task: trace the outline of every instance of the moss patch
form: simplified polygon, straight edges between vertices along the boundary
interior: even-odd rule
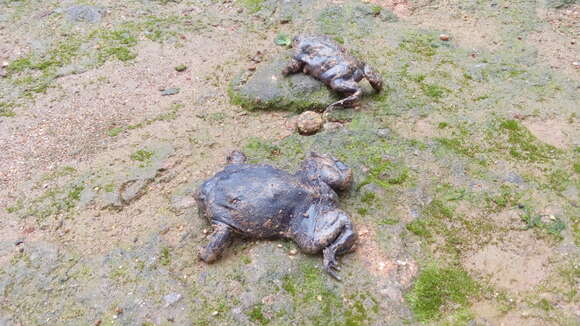
[[[412,289],[405,297],[418,320],[423,321],[437,320],[442,316],[444,312],[456,311],[469,305],[469,298],[476,296],[480,292],[478,284],[470,277],[468,273],[458,267],[443,268],[435,266],[429,266],[422,270],[417,279]]]

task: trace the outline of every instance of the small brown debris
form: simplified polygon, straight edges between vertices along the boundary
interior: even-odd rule
[[[262,62],[264,53],[260,51],[257,51],[255,55],[252,56],[248,56],[249,59],[255,63],[259,63]]]
[[[100,319],[96,321],[94,325],[97,326],[101,325],[102,321]]]
[[[118,315],[123,313],[123,309],[121,307],[117,307],[115,310],[115,313]]]
[[[439,35],[440,40],[444,41],[448,41],[449,39],[450,38],[448,34],[440,34],[440,37]]]
[[[249,71],[255,71],[256,70],[256,66],[254,65],[250,65],[248,68]]]

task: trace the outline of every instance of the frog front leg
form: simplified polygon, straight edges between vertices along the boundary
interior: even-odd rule
[[[295,73],[302,71],[304,66],[304,62],[301,61],[294,58],[292,58],[285,68],[282,71],[282,75],[286,76],[290,74]]]
[[[216,223],[214,231],[210,237],[210,241],[200,252],[198,256],[200,259],[207,263],[212,263],[219,259],[225,250],[231,243],[233,236],[233,230],[229,226],[220,223]]]

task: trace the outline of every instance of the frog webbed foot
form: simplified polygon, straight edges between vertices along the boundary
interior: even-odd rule
[[[336,108],[353,107],[358,105],[362,97],[363,92],[361,87],[354,80],[350,79],[344,79],[338,78],[331,81],[330,88],[340,93],[351,94],[351,95],[343,99],[331,104],[325,109],[324,114],[326,116]]]

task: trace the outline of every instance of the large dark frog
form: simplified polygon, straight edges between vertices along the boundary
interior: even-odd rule
[[[235,236],[239,236],[258,239],[275,238],[288,238],[293,240],[303,252],[311,254],[322,252],[324,269],[335,278],[341,280],[335,271],[340,270],[336,257],[353,250],[357,235],[347,214],[338,207],[338,197],[336,191],[347,189],[351,184],[352,170],[343,163],[333,158],[312,153],[302,164],[301,169],[294,174],[263,164],[246,164],[245,154],[235,150],[227,158],[227,166],[213,177],[202,184],[195,194],[200,216],[204,216],[215,226],[208,245],[199,252],[199,258],[208,263],[214,262],[219,258]]]
[[[382,77],[377,73],[367,64],[348,54],[345,48],[326,36],[299,36],[294,37],[292,45],[295,50],[294,54],[287,66],[283,69],[282,74],[287,75],[293,73],[302,72],[310,75],[323,82],[337,92],[346,94],[349,96],[326,107],[325,113],[330,113],[333,109],[341,107],[352,107],[358,105],[362,96],[362,89],[358,83],[365,77],[374,89],[379,92],[382,88]]]

